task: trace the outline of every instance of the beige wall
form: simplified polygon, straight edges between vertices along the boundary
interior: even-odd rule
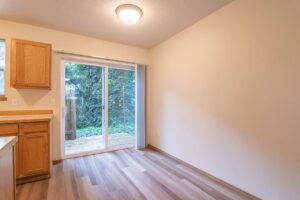
[[[0,21],[0,38],[4,38],[7,42],[6,73],[6,85],[5,89],[8,100],[7,102],[0,102],[0,110],[25,109],[54,109],[54,116],[52,125],[53,129],[52,136],[52,152],[54,160],[61,158],[60,137],[60,115],[61,71],[60,56],[56,54],[53,54],[52,75],[52,90],[13,89],[9,87],[10,59],[10,38],[18,38],[31,40],[50,43],[53,45],[53,50],[65,50],[65,51],[111,58],[147,64],[149,60],[148,50],[144,49],[96,39],[68,33],[17,23],[1,20]]]
[[[300,89],[300,57],[299,0],[237,0],[151,50],[151,63],[148,80],[148,137],[151,144],[209,173],[262,198],[271,200],[282,199],[299,199],[300,167]],[[9,77],[9,40],[13,37],[52,43],[54,49],[126,60],[149,64],[148,50],[57,31],[0,20],[0,38],[7,39],[8,48],[6,77]],[[0,102],[0,110],[23,109],[53,109],[55,113],[53,123],[53,151],[54,159],[60,159],[60,82],[61,78],[59,56],[53,54],[53,90],[17,90],[9,87],[9,78],[6,79],[7,102]]]
[[[151,144],[203,170],[259,197],[270,200],[293,200],[300,199],[300,70],[300,5],[298,0],[237,0],[152,49],[151,53],[152,58],[149,76],[149,107],[148,124],[149,140]]]

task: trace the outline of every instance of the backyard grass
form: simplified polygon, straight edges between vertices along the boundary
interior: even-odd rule
[[[95,127],[91,126],[86,128],[78,129],[76,130],[76,134],[77,138],[93,136],[102,135],[102,127]],[[134,125],[130,125],[132,126],[125,126],[127,127],[121,126],[111,126],[108,128],[108,132],[109,134],[113,134],[124,133],[124,132],[130,134],[130,135],[134,135]]]

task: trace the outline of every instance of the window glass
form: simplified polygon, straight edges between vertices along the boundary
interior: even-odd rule
[[[5,66],[5,42],[4,40],[0,40],[0,95],[4,95],[4,88],[5,76],[4,78],[5,74],[4,72]]]

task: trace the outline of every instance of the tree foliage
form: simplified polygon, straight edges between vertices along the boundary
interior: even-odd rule
[[[81,64],[66,63],[65,67],[66,87],[66,103],[67,109],[70,109],[70,103],[73,97],[70,96],[70,92],[73,87],[75,91],[76,113],[76,128],[80,130],[86,130],[79,133],[86,133],[87,128],[92,127],[98,127],[94,129],[92,128],[87,130],[98,130],[96,134],[101,134],[99,127],[102,127],[102,116],[103,112],[102,97],[104,95],[103,90],[104,83],[102,80],[104,77],[104,70],[100,67]],[[135,102],[135,84],[134,71],[121,69],[109,68],[108,73],[108,116],[109,133],[125,132],[133,134],[134,130]],[[92,132],[87,134],[93,134]]]

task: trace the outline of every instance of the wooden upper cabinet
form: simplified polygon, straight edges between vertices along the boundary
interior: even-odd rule
[[[11,86],[17,88],[32,88],[51,89],[51,59],[52,51],[51,44],[29,41],[17,39],[12,39],[11,44]]]

